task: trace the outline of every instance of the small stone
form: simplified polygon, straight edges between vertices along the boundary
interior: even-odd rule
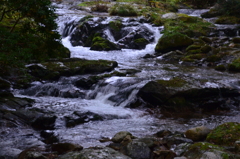
[[[68,152],[71,151],[79,151],[83,149],[83,147],[79,145],[77,145],[70,143],[56,143],[58,144],[53,144],[52,147],[52,151],[55,151],[59,153],[59,154],[63,154]]]
[[[116,133],[112,139],[113,142],[117,143],[121,143],[127,135],[130,135],[132,138],[132,134],[129,132],[125,131],[121,131],[121,132]]]

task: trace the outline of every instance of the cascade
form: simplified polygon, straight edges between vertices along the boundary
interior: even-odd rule
[[[228,83],[236,84],[236,75],[225,72],[219,72],[205,68],[194,68],[178,64],[166,63],[159,58],[154,58],[146,59],[142,58],[147,54],[154,55],[154,49],[164,27],[157,27],[143,21],[139,20],[140,18],[101,17],[101,24],[105,25],[116,19],[121,19],[126,31],[126,37],[128,37],[133,33],[147,31],[151,42],[143,49],[129,49],[125,48],[115,51],[92,51],[89,47],[77,46],[73,46],[70,40],[76,29],[79,20],[88,14],[85,12],[77,10],[71,10],[64,8],[60,8],[55,11],[59,16],[57,21],[62,38],[62,42],[71,52],[71,58],[82,58],[92,60],[97,60],[101,59],[117,61],[119,65],[116,69],[118,71],[134,71],[134,75],[129,75],[122,77],[113,76],[100,80],[89,89],[78,88],[75,84],[76,81],[83,78],[88,78],[92,75],[80,75],[69,77],[61,77],[58,81],[52,82],[43,81],[39,82],[33,82],[31,87],[26,90],[15,90],[15,96],[31,98],[37,100],[32,108],[25,108],[27,109],[40,110],[45,113],[56,116],[56,120],[54,130],[48,130],[57,136],[61,142],[68,142],[80,144],[85,147],[104,145],[109,143],[100,143],[98,140],[104,137],[111,137],[116,133],[120,131],[130,131],[134,136],[141,137],[151,135],[161,130],[184,131],[190,128],[197,126],[205,125],[211,128],[215,126],[218,121],[224,122],[227,121],[238,121],[240,117],[238,116],[231,117],[213,116],[205,118],[198,118],[185,121],[184,119],[174,120],[174,117],[170,118],[161,118],[161,114],[157,114],[158,118],[147,112],[152,109],[131,109],[127,107],[131,102],[135,100],[138,92],[147,82],[161,79],[168,80],[174,77],[183,77],[191,80],[197,87],[204,87],[217,88],[220,86],[233,86]],[[44,146],[38,131],[33,130],[25,127],[19,130],[10,132],[8,136],[4,138],[7,142],[0,141],[0,148],[0,152],[7,149],[1,149],[3,147],[20,148],[25,149],[28,142],[32,141],[38,145]],[[102,31],[110,42],[120,43],[123,38],[116,40],[108,27]],[[197,16],[206,10],[198,12],[193,10],[190,12],[186,10],[180,11]],[[88,117],[82,123],[77,123],[82,114]],[[93,19],[93,25],[99,20],[99,16]],[[211,82],[204,82],[207,78]],[[100,120],[93,117],[98,116]],[[70,123],[74,120],[76,123]]]

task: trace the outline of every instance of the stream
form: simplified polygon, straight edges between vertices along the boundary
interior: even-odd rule
[[[71,57],[82,58],[90,60],[96,60],[101,59],[117,61],[118,63],[117,71],[133,70],[137,70],[134,76],[119,77],[115,76],[102,80],[88,90],[84,90],[76,87],[73,84],[77,79],[90,77],[87,75],[68,77],[61,77],[59,81],[51,83],[45,82],[36,82],[32,83],[32,87],[25,90],[15,90],[15,96],[31,98],[37,100],[32,108],[39,108],[54,113],[57,117],[54,130],[48,130],[55,134],[61,142],[67,142],[76,143],[86,148],[94,146],[104,146],[109,143],[101,143],[99,140],[103,138],[111,138],[116,133],[120,131],[130,131],[134,136],[141,137],[151,135],[161,130],[166,129],[173,131],[185,131],[189,128],[203,125],[212,128],[222,123],[231,121],[240,122],[240,117],[239,113],[236,109],[226,116],[214,115],[193,119],[169,118],[165,118],[160,115],[157,118],[151,115],[147,109],[131,109],[126,106],[134,100],[139,89],[144,86],[147,82],[154,80],[161,79],[167,80],[173,77],[183,77],[189,80],[196,81],[195,85],[199,87],[212,87],[217,88],[221,86],[236,87],[240,76],[238,73],[233,74],[226,72],[220,72],[207,67],[193,67],[181,65],[180,63],[174,63],[165,62],[161,57],[153,58],[142,58],[147,54],[154,55],[154,49],[158,40],[161,36],[162,27],[157,27],[147,23],[141,23],[140,27],[144,26],[151,31],[154,36],[154,41],[146,46],[144,50],[123,49],[119,51],[92,51],[89,47],[76,46],[72,46],[69,39],[75,28],[71,28],[66,34],[65,24],[79,20],[89,13],[77,10],[70,10],[60,5],[56,12],[59,16],[58,22],[59,31],[62,35],[65,30],[65,37],[63,37],[62,42],[71,52]],[[16,128],[16,131],[9,130],[8,135],[6,135],[7,141],[0,143],[11,153],[17,149],[21,150],[33,146],[44,146],[44,144],[40,139],[38,132],[24,126],[21,130]],[[70,128],[65,126],[65,117],[73,115],[75,112],[90,112],[104,117],[104,120],[96,121],[90,121]],[[57,97],[51,96],[48,92],[52,89],[56,89],[64,91],[69,91],[76,90],[80,92],[84,92],[85,96],[81,98],[69,98]],[[103,22],[106,23],[117,17],[107,17]],[[106,30],[109,40],[116,43],[110,34]],[[128,23],[130,18],[122,18],[123,23]],[[132,31],[140,26],[132,26]],[[97,16],[103,17],[106,15],[102,14]],[[209,82],[198,82],[205,80]],[[39,96],[39,94],[44,94],[44,96]],[[31,144],[34,140],[35,144]]]

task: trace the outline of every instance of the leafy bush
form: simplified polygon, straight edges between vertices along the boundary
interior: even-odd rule
[[[0,66],[1,70],[0,71],[7,67],[17,67],[22,66],[26,63],[32,60],[45,60],[49,58],[64,57],[68,57],[69,53],[65,47],[64,48],[60,41],[60,36],[55,30],[57,29],[57,25],[54,20],[55,20],[56,16],[54,12],[54,9],[51,5],[50,0],[31,1],[21,0],[2,0],[0,7]]]
[[[218,4],[220,5],[219,10],[221,13],[227,15],[240,16],[240,11],[239,13],[240,7],[240,0],[218,0]]]
[[[110,15],[126,16],[136,16],[138,15],[136,9],[133,7],[127,4],[116,4],[111,8],[110,9]]]

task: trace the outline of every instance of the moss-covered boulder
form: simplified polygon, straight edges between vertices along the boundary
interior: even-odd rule
[[[180,33],[173,33],[169,34],[164,34],[159,40],[155,48],[155,52],[158,53],[166,53],[166,52],[184,48],[192,44],[193,42],[193,40],[187,36]]]
[[[120,50],[117,45],[111,42],[110,41],[99,36],[97,36],[93,38],[92,44],[90,48],[90,50],[103,51],[118,50]]]
[[[221,147],[220,146],[205,142],[199,142],[194,144],[193,144],[188,147],[186,152],[183,155],[188,158],[195,159],[209,159],[207,158],[216,159],[228,159],[230,158],[239,159],[239,156],[238,156],[234,154],[228,153],[230,152],[225,152],[223,148]]]
[[[111,15],[124,16],[136,16],[138,15],[137,11],[134,7],[133,5],[125,4],[117,4],[113,5],[109,10],[109,14]]]
[[[240,58],[234,60],[229,64],[228,65],[228,69],[229,71],[240,72]]]
[[[117,62],[113,61],[101,60],[89,60],[74,58],[70,58],[72,59],[66,59],[58,61],[52,61],[46,62],[39,64],[33,64],[28,66],[29,72],[32,75],[40,79],[41,80],[56,80],[61,76],[69,76],[82,74],[97,73],[101,73],[111,71],[118,65]]]
[[[214,22],[217,24],[240,24],[240,18],[233,16],[222,16],[218,17],[218,19]]]
[[[210,142],[220,145],[231,146],[233,146],[235,142],[236,141],[240,139],[240,123],[233,122],[229,122],[218,126],[214,129],[212,131],[207,137],[207,141]]]
[[[175,19],[163,19],[164,25],[164,33],[181,33],[186,35],[190,37],[194,37],[205,36],[209,35],[209,34],[214,26],[214,25],[200,18],[196,17],[189,16],[185,14],[177,14],[178,17]]]

